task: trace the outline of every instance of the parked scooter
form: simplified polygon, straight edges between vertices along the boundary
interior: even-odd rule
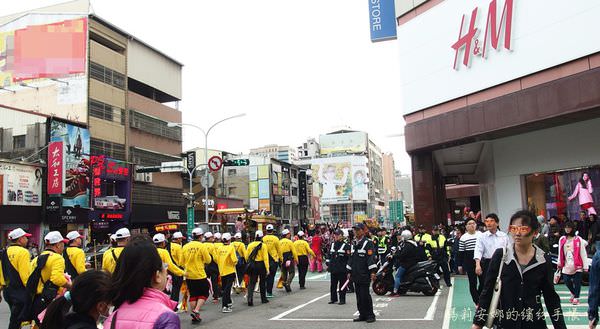
[[[398,293],[402,295],[406,294],[408,291],[422,293],[427,296],[432,296],[436,294],[439,288],[439,282],[440,276],[438,273],[439,267],[436,261],[431,260],[418,263],[407,270],[404,275]],[[394,280],[392,264],[390,259],[387,259],[380,267],[376,274],[376,278],[372,285],[372,289],[376,294],[381,296],[393,291],[394,287]]]

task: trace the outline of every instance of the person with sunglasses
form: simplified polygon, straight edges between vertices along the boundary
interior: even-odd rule
[[[549,257],[538,247],[533,244],[533,239],[539,230],[540,226],[534,214],[529,211],[523,210],[517,212],[511,217],[509,230],[513,240],[504,248],[496,250],[490,262],[484,285],[473,321],[472,329],[481,329],[486,323],[489,316],[494,316],[494,328],[510,329],[515,328],[521,328],[536,329],[547,328],[544,309],[542,305],[542,296],[546,307],[548,315],[554,328],[561,329],[566,329],[560,298],[554,289],[552,263]],[[501,281],[497,309],[493,314],[489,314],[492,301],[498,277]]]
[[[571,221],[566,221],[564,229],[565,235],[560,238],[559,243],[559,258],[557,266],[561,270],[565,283],[571,294],[570,302],[574,305],[578,305],[581,288],[582,276],[583,271],[588,272],[587,254],[586,250],[587,242],[583,239],[575,234],[575,224]]]
[[[475,273],[481,277],[478,291],[480,295],[483,288],[482,282],[485,282],[486,273],[491,259],[495,251],[500,248],[504,248],[508,243],[508,238],[507,234],[499,230],[499,219],[497,215],[493,213],[486,215],[485,222],[487,231],[485,232],[477,239],[474,252],[475,268]]]

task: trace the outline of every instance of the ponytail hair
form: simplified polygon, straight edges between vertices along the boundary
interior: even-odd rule
[[[99,302],[110,302],[110,276],[106,272],[97,270],[89,270],[81,274],[74,280],[72,290],[66,293],[62,296],[54,300],[48,307],[39,329],[65,328],[65,315],[71,311],[78,314],[87,314],[96,307]]]

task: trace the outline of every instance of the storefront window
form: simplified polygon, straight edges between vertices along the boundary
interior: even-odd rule
[[[552,172],[530,174],[525,177],[526,185],[527,205],[528,209],[535,213],[546,217],[564,215],[568,218],[574,220],[580,220],[583,212],[587,214],[596,214],[596,204],[600,199],[600,166],[594,166],[592,167],[582,168]]]

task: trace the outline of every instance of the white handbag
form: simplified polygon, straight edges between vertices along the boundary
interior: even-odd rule
[[[485,326],[487,328],[493,328],[494,320],[496,315],[496,311],[499,303],[501,291],[502,284],[501,279],[502,272],[505,261],[506,261],[507,253],[506,246],[503,249],[503,255],[499,269],[498,275],[495,284],[493,293],[490,304],[489,309],[487,320]]]

